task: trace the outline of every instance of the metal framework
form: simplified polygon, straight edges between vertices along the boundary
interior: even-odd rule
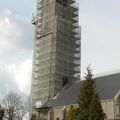
[[[73,81],[79,76],[80,76],[80,48],[81,43],[80,38],[80,29],[78,21],[79,21],[79,7],[75,0],[38,0],[37,3],[37,12],[35,17],[34,15],[31,23],[35,25],[35,33],[33,62],[32,83],[32,96],[33,106],[37,107],[41,107],[41,105],[44,105],[47,100],[53,98],[62,88],[63,87]]]

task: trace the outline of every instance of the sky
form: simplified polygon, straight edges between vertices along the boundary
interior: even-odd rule
[[[30,92],[31,77],[32,65],[33,41],[34,39],[34,27],[31,23],[32,13],[35,13],[36,0],[19,0],[21,1],[13,0],[0,0],[0,98],[7,94],[11,90],[19,91],[28,95]],[[82,27],[81,34],[81,70],[82,76],[86,69],[86,67],[90,64],[94,74],[108,73],[116,71],[120,71],[120,53],[119,55],[120,47],[120,19],[120,0],[79,0],[80,14],[80,26]]]

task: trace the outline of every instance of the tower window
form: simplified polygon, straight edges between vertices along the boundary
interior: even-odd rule
[[[62,5],[67,7],[67,0],[55,0],[59,3],[62,4]]]
[[[55,0],[59,3],[62,4],[62,0]]]
[[[67,0],[63,0],[63,6],[66,6],[67,8]]]
[[[62,80],[62,85],[63,87],[68,84],[68,77],[63,77]]]

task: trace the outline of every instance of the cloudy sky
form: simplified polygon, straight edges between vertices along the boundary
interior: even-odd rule
[[[36,11],[35,10],[36,0],[0,0],[0,97],[4,95],[11,90],[15,90],[23,92],[26,94],[29,94],[30,90],[31,73],[32,63],[32,54],[34,34],[34,28],[31,24],[32,13]],[[120,0],[79,0],[80,8],[80,24],[82,27],[82,58],[81,62],[82,70],[82,75],[87,67],[90,63],[94,74],[106,72],[120,70],[120,53],[119,55],[120,48],[120,12]]]

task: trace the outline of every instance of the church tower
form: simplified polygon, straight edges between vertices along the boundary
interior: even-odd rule
[[[66,85],[72,82],[77,79],[80,75],[80,44],[81,46],[80,36],[79,17],[79,8],[77,3],[76,0],[37,0],[37,9],[36,14],[37,15],[33,16],[32,23],[35,27],[35,38],[34,43],[33,62],[32,83],[32,88],[31,92],[32,98],[33,107],[40,107],[46,103],[49,99],[53,99],[62,88]]]

